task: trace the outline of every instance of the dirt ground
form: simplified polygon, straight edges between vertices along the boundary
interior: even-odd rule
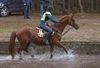
[[[19,59],[15,60],[6,60],[6,58],[5,56],[5,60],[3,60],[1,61],[0,59],[0,68],[100,68],[100,57],[99,59],[100,55],[83,55],[69,56],[62,56],[62,58],[60,58],[61,56],[62,55],[58,55],[58,56],[57,56],[53,59],[47,59],[47,57],[45,56],[40,57],[36,58],[31,59],[33,58],[29,58],[26,60],[17,60]],[[59,58],[57,57],[59,56]]]
[[[62,41],[100,41],[100,14],[76,14],[75,16],[74,14],[76,21],[76,22],[80,27],[80,29],[79,30],[71,29],[67,34],[62,37]],[[25,26],[31,26],[35,25],[37,26],[39,24],[40,16],[39,14],[34,14],[36,15],[32,15],[31,18],[32,19],[24,19],[22,15],[12,15],[8,17],[0,17],[0,41],[8,41],[10,34],[12,31],[19,29]],[[56,16],[54,17],[59,19],[61,16]],[[70,27],[68,25],[65,30],[66,30]]]

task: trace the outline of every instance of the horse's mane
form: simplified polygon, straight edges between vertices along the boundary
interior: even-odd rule
[[[60,28],[63,28],[62,24],[64,25],[64,22],[65,22],[66,18],[68,17],[68,15],[65,15],[63,16],[59,19],[60,22],[58,24],[53,24],[51,26],[55,30],[58,30],[59,31]],[[62,27],[61,27],[62,26]]]
[[[65,16],[61,17],[59,21],[62,22],[63,22],[67,19],[64,19],[69,15],[63,15]]]

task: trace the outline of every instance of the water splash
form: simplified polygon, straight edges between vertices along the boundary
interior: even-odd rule
[[[70,59],[68,60],[72,62],[73,60],[73,62],[76,61],[75,57],[77,56],[73,54],[73,51],[75,50],[69,49],[68,52],[67,58]]]
[[[0,56],[0,61],[11,60],[11,56]]]
[[[75,55],[74,56],[73,51],[74,50],[70,49],[68,50],[68,54],[64,53],[60,54],[62,53],[54,53],[54,55],[53,59],[50,59],[50,53],[48,52],[44,54],[39,55],[35,55],[35,58],[34,56],[33,60],[40,61],[54,60],[62,60],[69,59],[70,61],[74,61]],[[12,60],[10,55],[1,56],[3,55],[0,56],[0,61],[3,61]],[[26,62],[27,61],[30,59],[32,59],[31,56],[26,54],[25,56],[23,53],[23,58]],[[19,55],[18,54],[16,55],[14,60],[19,60]]]
[[[70,49],[68,51],[68,55],[67,56],[71,58],[74,58],[75,56],[73,53],[74,50]]]

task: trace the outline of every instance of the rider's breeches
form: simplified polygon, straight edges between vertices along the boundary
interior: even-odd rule
[[[48,27],[45,23],[44,21],[40,21],[40,23],[39,27],[46,31],[47,32],[46,39],[48,39],[50,35],[51,35],[53,31],[52,28]]]

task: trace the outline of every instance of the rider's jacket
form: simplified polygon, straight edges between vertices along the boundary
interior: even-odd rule
[[[41,21],[45,21],[43,22],[45,23],[49,20],[53,22],[54,23],[58,23],[60,22],[56,19],[54,19],[51,13],[52,12],[46,11],[42,16]]]

